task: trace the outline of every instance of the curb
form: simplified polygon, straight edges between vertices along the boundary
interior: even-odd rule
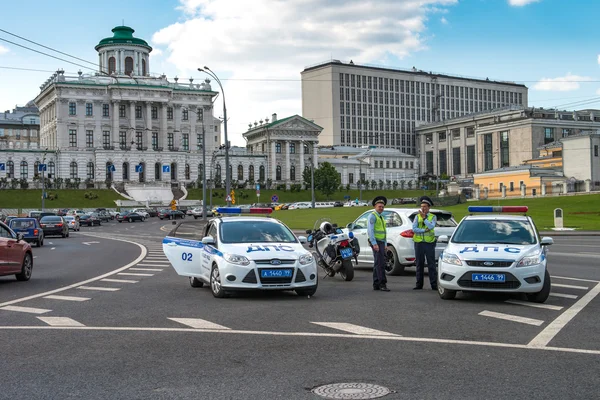
[[[588,236],[589,237],[600,237],[600,231],[539,231],[540,236],[554,236],[554,237],[558,236],[569,237],[569,236],[576,237]],[[306,232],[303,230],[291,230],[296,235],[306,235]]]

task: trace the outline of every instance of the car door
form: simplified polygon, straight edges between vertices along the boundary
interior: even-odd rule
[[[0,228],[0,239],[3,243],[3,251],[4,255],[2,257],[4,261],[3,273],[19,272],[21,265],[24,241],[17,243],[16,235],[7,227],[2,225]]]
[[[168,236],[163,239],[163,251],[173,267],[179,275],[201,278],[208,276],[205,269],[207,264],[203,250],[204,246],[201,242],[206,228],[205,223],[194,221],[183,222],[173,229]]]
[[[368,217],[373,211],[369,211],[364,213],[356,219],[353,223],[353,227],[351,231],[353,232],[354,236],[358,239],[361,251],[359,255],[359,261],[363,261],[365,262],[372,261],[373,257],[368,240],[367,227]]]
[[[7,248],[8,242],[10,238],[9,232],[4,225],[0,223],[0,275],[4,275],[11,272],[10,267],[7,260]]]

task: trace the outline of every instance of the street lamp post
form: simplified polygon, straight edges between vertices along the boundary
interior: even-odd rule
[[[202,197],[203,195],[202,220],[206,220],[207,215],[206,214],[206,157],[205,138],[205,134],[204,117],[202,120],[202,135],[203,133],[202,140],[202,174],[203,184]]]
[[[312,207],[314,210],[315,206],[315,200],[314,181],[314,160],[311,159],[313,158],[310,158],[311,162],[311,193]]]
[[[230,183],[231,181],[229,163],[229,145],[227,127],[227,116],[225,96],[224,90],[220,80],[214,72],[210,70],[206,65],[204,68],[198,68],[198,72],[203,72],[207,74],[213,78],[217,82],[220,87],[223,98],[223,106],[224,128],[225,152],[226,188],[226,196],[230,196],[231,187]],[[232,202],[228,201],[227,203],[229,207]]]
[[[42,167],[42,193],[42,207],[41,211],[43,212],[45,207],[45,176],[44,171],[45,173],[45,167]],[[49,148],[46,148],[43,154],[42,165],[46,164],[45,163],[46,156],[48,149]]]

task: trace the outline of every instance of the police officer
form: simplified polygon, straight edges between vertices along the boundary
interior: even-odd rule
[[[420,201],[421,207],[418,214],[414,219],[412,229],[414,233],[413,237],[415,254],[416,270],[416,285],[412,290],[419,290],[423,288],[425,258],[427,259],[428,273],[431,289],[437,290],[437,273],[435,261],[435,253],[436,239],[434,230],[437,222],[435,215],[430,212],[430,207],[433,206],[433,201],[427,196],[421,196]]]
[[[382,214],[387,201],[386,197],[382,196],[378,196],[373,199],[372,204],[375,210],[368,216],[367,227],[368,239],[372,249],[374,256],[373,283],[373,290],[390,291],[387,287],[387,280],[385,272],[386,253],[387,249],[386,232],[386,224]]]

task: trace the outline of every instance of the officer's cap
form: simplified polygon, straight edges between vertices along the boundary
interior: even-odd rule
[[[427,196],[422,196],[419,201],[421,205],[422,204],[428,204],[429,206],[430,207],[434,205],[433,201]]]
[[[372,204],[374,206],[379,203],[381,203],[385,206],[387,203],[387,198],[384,196],[378,196],[373,199]]]

